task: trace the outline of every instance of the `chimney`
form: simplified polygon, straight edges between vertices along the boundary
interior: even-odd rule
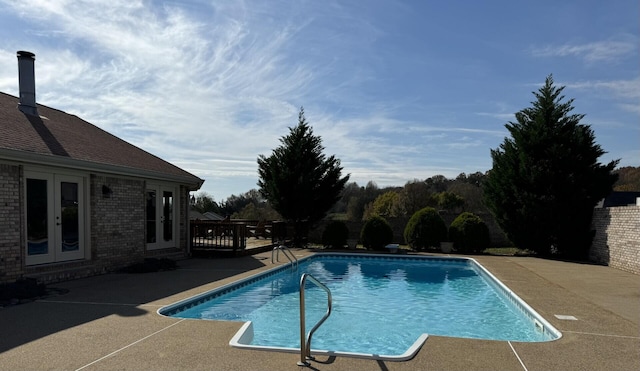
[[[23,113],[37,116],[38,115],[35,96],[35,77],[34,68],[35,54],[27,51],[18,51],[17,53],[19,73],[19,95],[20,99],[19,108]]]

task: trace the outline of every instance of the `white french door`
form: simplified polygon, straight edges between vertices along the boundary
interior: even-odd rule
[[[175,187],[163,186],[164,185],[148,184],[146,192],[146,241],[148,250],[175,247],[176,225],[176,206]]]
[[[84,177],[71,175],[41,172],[26,171],[25,176],[26,218],[26,264],[30,265],[81,259],[85,257],[84,237],[85,221],[85,213],[84,190],[85,186]]]

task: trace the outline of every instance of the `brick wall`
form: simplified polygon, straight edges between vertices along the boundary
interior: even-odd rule
[[[600,208],[594,209],[592,224],[592,229],[596,232],[594,237],[589,256],[592,261],[600,264],[604,264],[619,269],[637,274],[640,274],[640,206],[624,206],[622,207]]]
[[[0,164],[0,282],[13,281],[22,275],[21,233],[20,224],[21,217],[20,206],[20,167],[16,165]]]
[[[143,259],[146,242],[145,237],[145,181],[134,179],[125,179],[106,176],[92,175],[90,183],[91,201],[90,213],[91,229],[91,255],[94,263],[103,267],[107,271],[122,267],[133,261]],[[103,194],[103,186],[107,187],[110,193]]]

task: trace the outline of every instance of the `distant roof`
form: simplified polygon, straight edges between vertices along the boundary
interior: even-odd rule
[[[206,219],[203,214],[199,212],[191,207],[189,211],[189,219],[192,220],[204,220]]]
[[[0,92],[0,158],[4,158],[28,162],[57,164],[97,171],[113,172],[174,181],[188,184],[193,191],[201,186],[203,180],[188,172],[123,140],[74,115],[42,105],[37,105],[39,117],[26,114],[18,109],[19,98]]]
[[[612,192],[605,198],[602,207],[610,207],[623,206],[636,205],[636,199],[640,197],[640,192]]]
[[[206,212],[203,214],[206,219],[211,220],[222,220],[226,219],[222,216],[214,212],[208,211],[210,212]]]
[[[192,207],[191,206],[189,213],[190,220],[204,220],[221,221],[225,219],[224,217],[216,213],[212,212],[205,212],[204,214],[199,212]]]

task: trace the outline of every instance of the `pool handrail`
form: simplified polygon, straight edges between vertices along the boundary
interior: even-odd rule
[[[300,282],[300,332],[301,356],[300,361],[296,363],[299,366],[310,366],[309,360],[315,359],[311,355],[311,342],[313,334],[325,321],[330,316],[332,309],[332,297],[331,292],[327,286],[308,273],[304,273],[301,277]],[[324,315],[314,326],[305,337],[306,328],[305,319],[305,288],[307,279],[308,279],[322,289],[327,293],[327,311]]]
[[[272,251],[271,258],[272,264],[274,264],[279,261],[279,251],[283,251],[283,253],[287,258],[290,262],[292,266],[292,272],[295,267],[296,273],[298,270],[298,260],[288,248],[284,245],[279,245],[275,247],[274,247]],[[275,260],[274,257],[274,252],[275,254]]]

